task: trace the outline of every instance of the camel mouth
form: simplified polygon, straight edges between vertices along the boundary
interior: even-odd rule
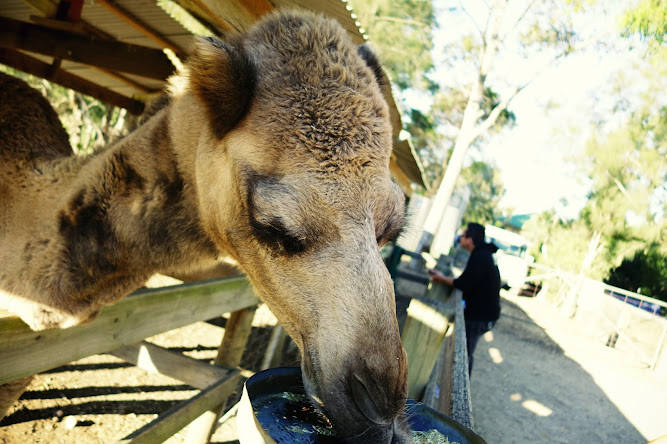
[[[339,442],[354,444],[370,442],[386,444],[401,443],[412,443],[411,432],[405,416],[405,405],[407,397],[401,387],[402,383],[391,384],[398,389],[378,390],[379,385],[390,386],[379,381],[371,380],[368,373],[362,375],[351,367],[325,380],[321,378],[322,372],[318,367],[320,361],[317,354],[311,351],[303,355],[301,377],[305,391],[311,402],[324,412],[332,425]],[[360,359],[353,359],[357,363]]]
[[[371,423],[366,418],[361,418],[341,429],[340,422],[332,421],[333,415],[316,405],[305,392],[303,384],[304,373],[294,366],[265,370],[251,377],[245,384],[244,396],[248,402],[243,404],[238,413],[243,424],[247,423],[249,429],[260,426],[276,442],[305,442],[363,444],[371,443],[386,444],[403,444],[412,443],[412,432],[408,421],[406,405],[401,407],[401,413],[389,423],[382,425]],[[294,436],[294,430],[298,430],[304,437],[303,441]]]

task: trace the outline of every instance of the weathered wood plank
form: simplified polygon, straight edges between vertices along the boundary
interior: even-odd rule
[[[108,353],[147,371],[168,376],[200,389],[205,389],[216,381],[225,378],[231,370],[209,364],[179,353],[170,351],[158,346],[143,341],[133,345],[123,346]]]
[[[121,442],[136,444],[151,444],[163,442],[190,423],[204,411],[208,410],[219,404],[221,399],[226,399],[236,387],[239,374],[239,370],[235,370],[230,373],[228,378],[219,381],[206,388],[192,398],[177,405],[163,413],[155,420],[134,432]]]
[[[407,317],[403,329],[401,339],[408,358],[408,397],[415,399],[420,399],[428,382],[446,333],[449,322],[450,313],[442,309],[434,302],[430,305],[413,298],[407,310]]]
[[[256,311],[255,307],[250,307],[231,314],[226,324],[224,337],[218,349],[218,353],[215,360],[216,364],[225,367],[235,367],[239,365],[248,340],[252,327],[252,322]],[[220,403],[216,405],[204,412],[189,426],[187,435],[186,442],[194,444],[204,444],[209,442],[210,438],[214,431],[219,417],[223,412],[226,406],[223,398]]]
[[[137,115],[144,111],[144,103],[100,86],[79,76],[75,75],[16,50],[0,47],[0,63],[7,65],[24,72],[49,80],[49,81],[94,97],[106,103],[127,109],[131,113]],[[110,71],[105,71],[107,75],[116,76],[118,75]]]
[[[430,407],[450,416],[452,407],[451,403],[453,387],[452,386],[452,377],[454,360],[455,338],[455,327],[454,323],[450,323],[448,328],[431,375],[422,398],[421,402]]]
[[[116,71],[133,74],[153,79],[164,80],[176,70],[167,57],[161,50],[147,47],[81,35],[2,17],[0,17],[0,46],[28,51]]]
[[[166,288],[141,290],[111,306],[104,308],[98,318],[91,323],[66,329],[56,329],[34,332],[17,317],[0,318],[0,384],[6,382],[53,368],[90,355],[107,352],[122,346],[132,344],[151,336],[196,322],[213,318],[227,312],[233,312],[260,303],[245,277],[235,277],[211,281],[185,284]]]
[[[282,351],[288,336],[286,332],[282,326],[279,324],[274,327],[261,365],[260,370],[265,370],[270,368],[279,366],[280,361],[282,357]]]
[[[470,381],[468,371],[468,359],[466,341],[467,342],[462,301],[462,295],[460,290],[456,290],[453,294],[455,309],[455,347],[453,353],[452,373],[451,410],[451,418],[470,429],[474,429],[471,400],[470,387]]]
[[[216,363],[221,366],[230,367],[236,366],[240,363],[242,355],[244,351],[252,328],[252,323],[255,313],[255,307],[250,307],[232,313],[225,327],[225,333],[217,354]]]

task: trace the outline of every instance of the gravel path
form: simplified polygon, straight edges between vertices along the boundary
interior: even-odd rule
[[[578,319],[571,321],[542,299],[504,295],[502,301],[503,315],[492,332],[487,333],[480,341],[476,353],[471,385],[475,431],[491,444],[500,443],[644,443],[667,434],[667,369],[648,370],[628,354],[604,345],[603,334]]]

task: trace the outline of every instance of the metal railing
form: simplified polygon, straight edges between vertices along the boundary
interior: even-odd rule
[[[580,274],[572,273],[535,264],[531,264],[531,272],[526,281],[541,288],[538,294],[546,296],[549,301],[572,316],[585,317],[590,324],[600,330],[605,345],[629,352],[643,364],[652,369],[667,367],[667,355],[664,351],[667,339],[667,303],[649,297],[612,286],[586,277]]]

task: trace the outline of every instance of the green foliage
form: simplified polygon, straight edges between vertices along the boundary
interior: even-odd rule
[[[380,59],[390,75],[395,85],[402,90],[412,87],[420,89],[429,89],[432,85],[427,84],[425,74],[431,70],[433,65],[431,54],[431,50],[433,46],[432,31],[435,20],[431,0],[349,0],[350,4],[357,15],[359,21],[379,53]]]
[[[445,123],[447,126],[456,128],[460,127],[467,102],[470,85],[465,85],[463,88],[457,88],[443,87],[434,98],[434,103],[432,107],[432,112],[436,120],[441,124]],[[500,98],[498,93],[489,87],[485,87],[483,91],[483,96],[480,105],[480,115],[477,122],[480,123],[488,118],[493,110],[500,104]],[[513,127],[516,122],[516,115],[510,110],[505,108],[501,112],[494,126],[490,129],[490,134],[496,133],[503,129]],[[453,144],[453,137],[451,141]]]
[[[642,0],[633,8],[629,8],[625,13],[622,19],[622,35],[627,36],[634,34],[638,34],[643,38],[652,42],[652,44],[662,45],[666,41],[667,31],[667,6],[663,0]]]
[[[471,191],[471,196],[463,216],[462,223],[475,222],[482,224],[494,224],[500,215],[499,206],[499,202],[504,194],[504,187],[500,178],[499,171],[494,168],[490,165],[481,161],[475,161],[469,166],[463,169],[461,175],[460,179],[467,184]]]
[[[484,88],[483,97],[481,108],[483,112],[482,116],[480,120],[485,120],[489,118],[491,111],[500,105],[500,101],[499,94],[487,86]],[[501,112],[493,128],[496,130],[500,128],[511,128],[515,126],[516,118],[515,113],[505,107]]]
[[[609,284],[626,290],[643,294],[653,298],[667,302],[667,255],[665,251],[661,249],[659,245],[654,244],[646,249],[637,251],[632,258],[628,258],[624,259],[620,266],[611,270],[609,278],[604,281]]]
[[[595,9],[596,1],[577,1],[544,0],[533,2],[522,26],[517,27],[519,40],[527,51],[555,51],[566,55],[572,53],[580,42],[590,36],[581,35],[585,30],[576,26],[577,20]]]
[[[591,179],[591,190],[588,201],[578,220],[567,222],[558,220],[553,213],[545,213],[531,219],[524,227],[524,233],[533,241],[536,248],[531,252],[542,264],[576,272],[583,261],[585,249],[594,232],[601,233],[601,249],[587,275],[596,278],[615,277],[611,284],[633,291],[638,288],[656,287],[645,271],[650,264],[658,275],[662,275],[658,268],[665,264],[656,259],[667,254],[667,244],[667,143],[664,138],[667,133],[667,105],[661,105],[650,92],[655,90],[656,84],[649,82],[643,101],[634,111],[626,110],[627,121],[611,131],[601,126],[596,127],[596,135],[589,140],[580,161],[583,172]],[[626,277],[635,268],[644,272],[634,271],[631,278]]]
[[[441,168],[442,158],[438,156],[443,152],[441,151],[442,137],[436,132],[436,123],[432,114],[425,114],[415,108],[408,111],[409,120],[406,122],[406,126],[411,135],[412,141],[418,152],[425,167],[424,169],[425,179],[429,184],[433,184],[441,174]]]
[[[583,220],[567,221],[559,219],[553,211],[548,211],[533,216],[530,220],[525,223],[522,229],[522,233],[530,242],[529,254],[533,255],[540,264],[550,267],[574,273],[582,272],[582,265],[587,254],[592,234],[590,227]],[[586,272],[590,277],[599,279],[604,276],[609,267],[603,262],[596,260]]]
[[[98,100],[44,80],[0,64],[0,70],[23,80],[36,89],[42,92],[57,112],[64,127],[70,137],[70,143],[75,153],[84,155],[92,152],[97,146],[104,145],[126,133],[125,124],[127,114],[126,110],[110,106]]]
[[[645,108],[632,114],[626,125],[605,136],[591,139],[586,147],[584,169],[592,180],[592,190],[582,216],[589,225],[602,232],[606,240],[606,259],[610,266],[616,266],[636,250],[646,244],[667,242],[667,224],[665,220],[667,201],[662,197],[667,181],[667,146],[664,136],[667,131],[667,107],[663,106],[655,112]]]

